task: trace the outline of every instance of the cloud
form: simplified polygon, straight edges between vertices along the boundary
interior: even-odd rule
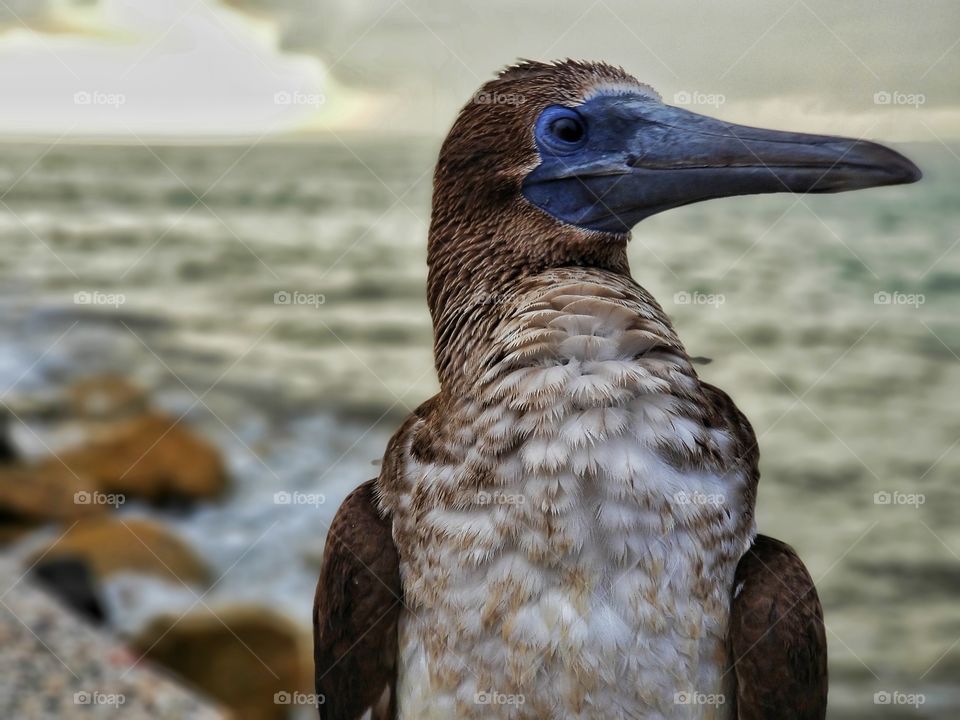
[[[197,136],[254,135],[295,130],[318,117],[332,117],[360,96],[331,82],[319,57],[279,52],[276,27],[216,4],[186,0],[109,0],[83,8],[48,8],[46,16],[33,15],[29,25],[71,27],[69,32],[48,33],[27,28],[15,18],[0,42],[0,93],[7,107],[0,119],[0,132],[11,134],[60,134],[126,136],[192,135]],[[339,97],[334,103],[328,95],[333,91]]]
[[[864,131],[871,125],[889,126],[896,115],[899,135],[931,139],[920,121],[928,117],[944,132],[960,138],[960,127],[947,125],[960,105],[960,48],[956,32],[960,25],[960,4],[950,0],[928,0],[922,3],[878,3],[873,0],[732,0],[718,4],[696,0],[603,0],[595,4],[575,2],[519,3],[514,0],[489,0],[481,5],[430,0],[370,0],[362,4],[348,0],[231,0],[233,6],[255,13],[272,12],[280,30],[282,47],[321,57],[333,75],[345,83],[395,95],[417,96],[425,110],[418,119],[423,130],[442,132],[463,100],[497,69],[521,56],[542,59],[570,57],[603,59],[621,65],[664,92],[666,98],[681,90],[724,94],[737,121],[749,121],[751,103],[780,107],[780,124],[803,126],[812,97],[821,104],[818,115],[858,117],[857,127]],[[873,95],[884,90],[925,95],[924,113],[895,112],[874,106]]]
[[[166,0],[161,3],[145,0],[6,0],[33,32],[15,18],[6,17],[7,34],[0,36],[0,91],[15,112],[0,117],[0,132],[63,132],[70,122],[82,133],[121,133],[125,124],[145,134],[235,135],[323,128],[443,134],[462,103],[492,72],[519,57],[550,59],[561,57],[599,58],[621,65],[659,89],[668,101],[678,92],[723,95],[724,105],[702,110],[733,120],[815,131],[834,131],[905,139],[960,138],[960,90],[959,4],[949,0],[886,4],[868,0],[733,0],[729,2],[606,0],[591,5],[576,2],[518,3],[513,0],[490,0],[482,5],[423,0]],[[123,95],[123,107],[73,106],[73,93],[80,91]],[[874,95],[884,92],[924,96],[922,106],[876,104]],[[290,103],[273,102],[278,93]]]

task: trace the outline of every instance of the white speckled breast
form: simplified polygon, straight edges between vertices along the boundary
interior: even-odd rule
[[[522,718],[527,719],[732,718],[725,638],[734,569],[753,536],[752,521],[744,525],[743,473],[704,458],[723,457],[732,441],[728,429],[707,426],[697,405],[698,381],[660,309],[594,283],[552,281],[548,287],[518,299],[497,333],[475,395],[459,402],[447,425],[429,428],[424,421],[410,428],[401,487],[384,493],[383,503],[393,512],[407,610],[401,618],[398,697],[400,718]],[[423,462],[409,449],[418,432],[442,436],[443,461]]]

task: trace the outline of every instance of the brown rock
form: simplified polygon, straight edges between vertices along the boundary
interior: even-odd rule
[[[47,521],[69,521],[106,512],[109,508],[102,504],[89,502],[97,485],[89,478],[72,472],[61,464],[54,461],[32,466],[0,467],[0,543],[2,538],[11,539],[24,530]]]
[[[77,557],[59,557],[51,559],[40,558],[29,572],[34,581],[83,618],[97,624],[102,623],[106,617],[95,577],[89,565],[84,559]]]
[[[84,520],[72,527],[60,538],[39,554],[46,561],[70,558],[83,559],[99,580],[119,570],[150,574],[176,582],[207,584],[210,578],[207,568],[187,544],[160,523],[151,520],[109,517]]]
[[[0,548],[16,541],[36,527],[36,524],[24,521],[20,519],[12,518],[0,514]]]
[[[117,424],[107,433],[84,446],[59,453],[59,458],[47,459],[46,464],[63,463],[78,475],[92,478],[102,491],[123,494],[153,501],[210,499],[217,496],[226,488],[226,474],[221,456],[214,446],[191,431],[187,425],[161,413],[150,413]]]
[[[177,621],[177,617],[161,617],[151,623],[133,643],[151,660],[168,667],[193,685],[230,708],[237,720],[286,720],[292,706],[275,700],[278,693],[302,693],[292,697],[302,702],[309,685],[310,664],[306,638],[290,621],[262,608],[238,606],[219,610],[193,613]]]

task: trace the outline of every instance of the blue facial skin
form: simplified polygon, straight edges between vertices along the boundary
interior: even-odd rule
[[[837,192],[875,186],[914,182],[921,177],[919,169],[901,154],[874,143],[830,136],[774,131],[735,125],[666,105],[646,94],[601,94],[575,107],[553,105],[545,108],[535,122],[534,135],[540,163],[524,180],[521,192],[528,201],[560,221],[589,230],[623,234],[641,220],[663,210],[717,197],[775,192]]]

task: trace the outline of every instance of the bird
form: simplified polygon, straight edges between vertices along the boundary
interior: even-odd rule
[[[828,685],[823,611],[810,573],[791,546],[758,532],[755,514],[759,476],[757,438],[748,420],[725,392],[701,379],[662,306],[630,276],[626,247],[635,224],[664,210],[714,198],[774,192],[825,193],[915,182],[921,171],[902,154],[871,141],[744,127],[669,105],[650,87],[614,65],[568,59],[552,62],[521,60],[498,73],[461,110],[440,149],[435,171],[427,254],[427,300],[432,319],[439,392],[414,410],[389,440],[377,477],[359,486],[344,500],[328,529],[314,604],[314,654],[319,714],[325,720],[491,718],[527,720],[686,718],[812,720],[825,717]]]

